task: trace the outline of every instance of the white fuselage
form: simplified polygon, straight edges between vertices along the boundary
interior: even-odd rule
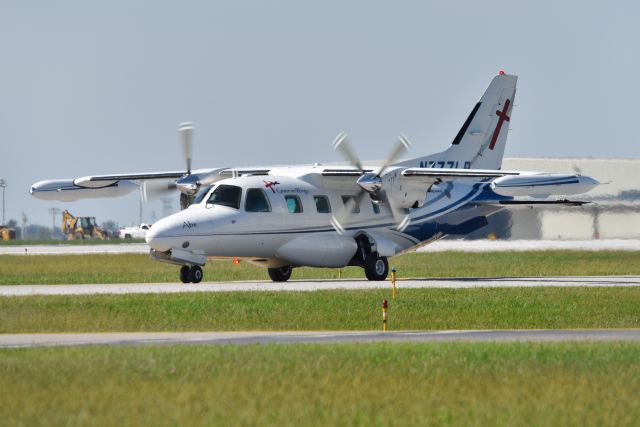
[[[437,232],[421,232],[423,226],[467,203],[470,195],[481,192],[472,185],[460,182],[456,186],[449,184],[441,191],[437,188],[432,190],[421,208],[411,210],[412,223],[404,232],[399,231],[387,206],[374,204],[367,195],[359,203],[358,212],[351,214],[344,233],[337,233],[331,223],[332,216],[344,209],[344,198],[355,195],[360,188],[355,184],[345,185],[345,181],[311,174],[296,176],[298,170],[285,170],[291,175],[246,176],[221,180],[197,203],[182,211],[158,221],[147,234],[147,241],[156,252],[168,252],[175,249],[207,257],[232,257],[245,258],[257,264],[269,266],[292,265],[305,265],[323,267],[339,267],[347,265],[357,250],[355,235],[363,233],[376,245],[376,251],[385,256],[392,256],[412,248],[433,237]],[[231,207],[207,202],[218,186],[233,186],[242,189],[238,206]],[[249,190],[258,190],[267,197],[270,208],[268,212],[251,212],[248,208]],[[300,212],[292,209],[286,199],[299,199]],[[328,199],[329,210],[325,204],[318,205],[318,197]],[[461,222],[468,220],[469,212],[455,220]]]

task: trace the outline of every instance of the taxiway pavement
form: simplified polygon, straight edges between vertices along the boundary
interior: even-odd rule
[[[418,250],[420,252],[442,252],[446,251],[465,252],[490,252],[556,250],[575,250],[598,251],[608,250],[629,251],[640,251],[640,239],[600,239],[598,240],[576,240],[570,241],[546,240],[440,240],[430,244]],[[0,255],[27,255],[78,254],[107,254],[128,253],[149,254],[149,246],[144,243],[123,243],[121,244],[68,245],[63,244],[53,245],[0,246]]]
[[[292,281],[281,283],[266,281],[224,282],[213,282],[194,284],[170,283],[101,284],[47,285],[0,285],[0,296],[59,295],[131,294],[156,293],[229,292],[245,292],[249,291],[282,292],[290,291],[307,292],[330,290],[388,289],[392,286],[390,280],[379,282],[372,282],[365,280],[318,280],[314,281]],[[525,287],[629,287],[640,286],[640,276],[583,276],[577,277],[570,276],[564,277],[472,278],[445,278],[398,280],[396,284],[398,289],[433,288],[502,288]]]
[[[377,342],[545,342],[572,341],[627,341],[640,342],[640,329],[571,329],[567,330],[454,330],[432,331],[392,331],[388,332],[354,331],[277,332],[155,332],[109,333],[19,334],[0,334],[0,348],[105,345],[157,345],[180,344],[272,344],[311,343],[354,343]]]

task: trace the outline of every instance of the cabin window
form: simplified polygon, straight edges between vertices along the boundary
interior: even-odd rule
[[[288,212],[291,213],[302,213],[303,211],[302,205],[299,197],[294,195],[286,195],[285,198],[287,204]]]
[[[271,212],[271,207],[268,200],[266,195],[262,189],[257,189],[248,189],[246,194],[245,209],[248,212]]]
[[[360,213],[360,208],[358,202],[355,197],[356,196],[347,195],[343,195],[342,198],[343,203],[346,208],[349,204],[350,205],[352,206],[351,211],[351,213]]]
[[[314,196],[314,199],[316,207],[318,213],[331,213],[331,208],[329,200],[327,196],[319,195],[321,196]]]
[[[230,207],[236,209],[240,209],[240,202],[242,191],[241,187],[231,185],[227,185],[221,184],[212,192],[207,201],[207,208],[211,205],[220,205]]]
[[[380,214],[380,208],[379,204],[372,202],[372,205],[374,214]]]

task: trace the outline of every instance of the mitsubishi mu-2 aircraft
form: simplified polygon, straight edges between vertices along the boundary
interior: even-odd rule
[[[208,258],[238,258],[266,267],[273,282],[289,280],[293,268],[303,266],[338,268],[346,266],[361,266],[368,280],[385,280],[389,271],[388,258],[411,251],[448,235],[464,235],[487,225],[487,217],[503,209],[521,206],[554,205],[581,206],[584,202],[566,200],[567,196],[586,193],[600,183],[594,179],[577,173],[563,174],[500,170],[516,91],[517,77],[500,72],[493,80],[445,151],[404,161],[397,160],[410,146],[405,136],[398,137],[387,161],[364,165],[352,149],[344,132],[335,139],[334,146],[350,164],[240,168],[191,169],[193,125],[185,123],[179,129],[187,166],[186,171],[101,175],[73,179],[41,181],[31,187],[30,193],[39,199],[66,201],[95,197],[116,197],[141,188],[144,192],[149,181],[164,182],[165,190],[178,189],[183,210],[155,222],[146,235],[152,259],[180,265],[179,278],[184,283],[199,283],[203,277],[202,269]]]

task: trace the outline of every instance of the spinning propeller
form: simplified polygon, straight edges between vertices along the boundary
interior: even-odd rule
[[[186,165],[186,173],[181,177],[174,181],[144,181],[141,185],[142,200],[146,202],[150,199],[160,197],[167,194],[172,193],[177,189],[181,192],[180,199],[181,208],[183,209],[189,206],[199,189],[201,184],[199,176],[191,172],[192,161],[193,141],[194,126],[192,122],[180,123],[178,130],[182,148],[183,155]]]
[[[342,210],[332,217],[331,222],[333,226],[340,235],[346,230],[344,224],[348,223],[352,216],[355,208],[359,205],[367,194],[374,203],[387,206],[393,217],[397,230],[403,230],[409,223],[409,217],[400,209],[395,206],[392,199],[388,197],[384,188],[384,184],[383,180],[385,173],[393,164],[402,153],[409,150],[411,144],[404,135],[399,136],[396,140],[390,154],[377,171],[367,172],[363,169],[362,163],[352,148],[347,137],[346,133],[342,132],[336,138],[333,143],[334,150],[340,153],[350,164],[356,168],[361,175],[356,182],[361,188],[354,197],[350,197],[345,204]]]

